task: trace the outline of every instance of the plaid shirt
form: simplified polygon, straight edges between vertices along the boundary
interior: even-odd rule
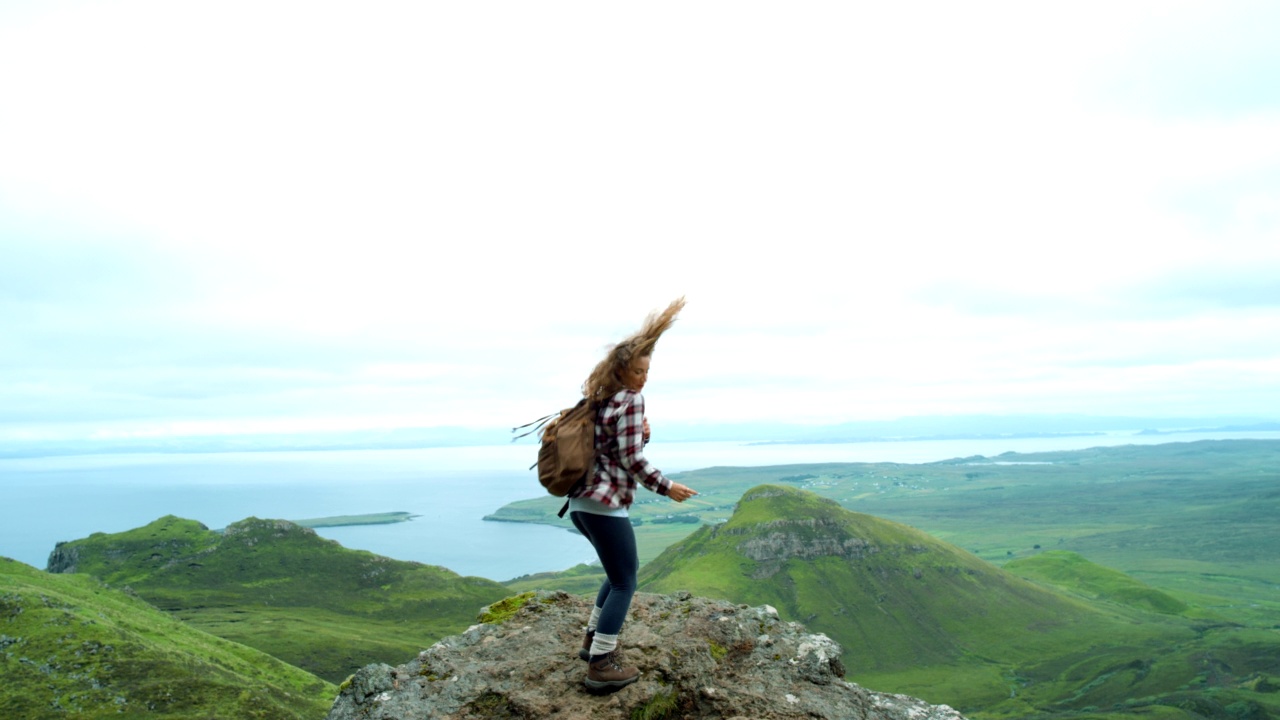
[[[634,499],[637,481],[660,495],[666,495],[673,483],[646,460],[643,454],[644,397],[633,390],[622,389],[603,404],[598,411],[595,432],[596,462],[590,482],[578,492],[576,496],[598,501],[612,508],[629,507]]]

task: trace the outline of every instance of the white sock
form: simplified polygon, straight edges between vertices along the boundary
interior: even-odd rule
[[[594,632],[598,625],[599,619],[602,613],[602,607],[595,606],[592,611],[587,626],[587,632]]]
[[[594,635],[590,651],[591,656],[595,657],[606,654],[616,649],[617,645],[618,635],[605,635],[598,632]]]

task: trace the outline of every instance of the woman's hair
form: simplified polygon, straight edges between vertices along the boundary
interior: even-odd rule
[[[676,316],[685,304],[685,297],[679,297],[660,313],[650,313],[641,330],[624,340],[609,347],[605,358],[598,363],[583,385],[583,396],[592,401],[603,401],[624,388],[619,377],[619,372],[629,367],[634,358],[651,356],[658,339],[674,323]]]

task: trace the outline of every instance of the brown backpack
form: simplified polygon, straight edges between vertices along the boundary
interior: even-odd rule
[[[535,432],[540,432],[540,445],[537,461],[530,469],[537,468],[539,481],[549,494],[558,497],[565,497],[579,485],[585,484],[595,465],[595,423],[597,412],[596,404],[583,397],[576,405],[517,428],[513,428],[513,432],[532,426],[533,428],[515,438],[523,437]],[[559,514],[563,518],[568,503]]]

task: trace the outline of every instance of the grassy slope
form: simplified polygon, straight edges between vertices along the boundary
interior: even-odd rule
[[[85,539],[59,544],[52,562],[73,563],[73,571],[90,574],[116,586],[128,586],[148,602],[211,634],[250,645],[335,683],[369,662],[401,662],[445,635],[456,633],[473,623],[478,608],[511,594],[503,585],[481,578],[461,577],[445,568],[394,560],[361,551],[350,550],[286,521],[248,519],[232,525],[221,535],[196,522],[169,516],[141,528],[112,535],[98,533]]]
[[[316,718],[324,715],[337,688],[261,652],[195,630],[134,597],[82,575],[55,575],[0,557],[0,717],[30,719],[59,717],[94,718],[146,717],[169,718]]]
[[[1092,563],[1077,553],[1066,551],[1047,551],[1041,554],[1015,560],[1006,564],[1003,568],[1020,576],[1053,586],[1065,592],[1093,599],[1111,602],[1145,611],[1173,615],[1189,614],[1193,611],[1186,603],[1140,582],[1121,572]]]
[[[523,576],[502,583],[516,592],[520,593],[537,590],[560,590],[579,595],[595,594],[606,577],[598,563],[593,564],[581,564],[564,571],[533,574]]]
[[[1180,693],[1199,699],[1210,682],[1218,686],[1214,692],[1235,702],[1274,707],[1274,698],[1238,688],[1254,674],[1280,672],[1280,637],[1168,614],[1179,602],[1155,592],[1140,594],[1141,584],[1116,579],[1114,571],[1076,564],[1075,573],[1122,602],[1101,604],[1036,585],[906,526],[846,510],[811,493],[775,485],[748,491],[733,518],[719,527],[704,527],[641,569],[641,589],[662,592],[680,589],[742,602],[774,604],[784,616],[831,635],[844,645],[852,679],[878,689],[899,691],[954,705],[979,717],[1064,716],[1094,707],[1149,713],[1156,702],[1179,702]],[[839,547],[864,549],[842,555],[814,548],[830,548],[833,539]],[[1205,667],[1236,667],[1210,680]],[[771,558],[759,550],[771,543],[782,550]],[[1165,614],[1146,613],[1143,603],[1155,602]]]

